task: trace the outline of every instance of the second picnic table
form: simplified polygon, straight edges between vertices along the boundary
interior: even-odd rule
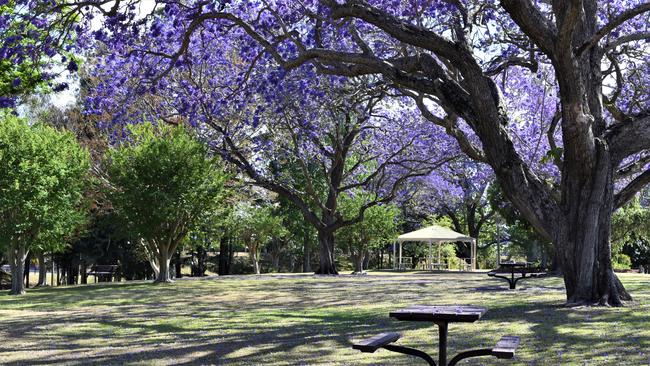
[[[530,267],[531,263],[527,262],[501,262],[498,269],[489,272],[487,276],[504,279],[508,281],[510,289],[515,289],[518,281],[523,279],[537,277],[542,277],[546,275],[546,273],[538,269]],[[504,276],[498,274],[510,274],[510,277]],[[515,277],[515,274],[519,274],[521,277]]]

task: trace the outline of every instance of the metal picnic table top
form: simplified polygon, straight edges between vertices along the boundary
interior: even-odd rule
[[[501,267],[505,267],[514,268],[521,267],[523,268],[528,267],[529,263],[530,262],[502,262],[498,264]]]
[[[399,310],[390,312],[389,316],[398,320],[409,321],[452,322],[474,322],[478,320],[487,312],[487,308],[474,306],[456,305],[431,306],[419,305],[415,305]]]

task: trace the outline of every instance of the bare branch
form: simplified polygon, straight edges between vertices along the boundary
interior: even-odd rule
[[[587,50],[595,46],[600,40],[617,27],[626,21],[644,12],[650,11],[650,1],[627,10],[611,20],[599,30],[587,41],[575,51],[576,56],[580,56]]]
[[[617,170],[615,178],[619,179],[622,178],[628,177],[635,174],[640,172],[650,161],[650,151],[647,151],[641,155],[638,159],[622,167]]]
[[[630,42],[642,40],[646,40],[650,39],[650,32],[638,32],[640,33],[635,33],[624,36],[619,37],[619,38],[608,43],[603,47],[603,52],[607,52],[612,50],[619,46]]]
[[[618,193],[614,197],[614,208],[615,210],[623,206],[628,202],[642,189],[650,183],[650,169],[644,172],[638,176],[633,180],[625,187]]]
[[[650,112],[645,112],[634,119],[614,124],[606,130],[604,135],[611,149],[613,159],[616,162],[620,161],[626,157],[650,148]]]
[[[529,36],[542,51],[550,57],[554,52],[554,46],[557,36],[557,31],[555,27],[540,11],[530,0],[502,0],[501,4],[519,26],[525,34]]]

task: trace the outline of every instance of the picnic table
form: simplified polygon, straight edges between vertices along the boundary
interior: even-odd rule
[[[530,267],[531,263],[527,262],[501,262],[498,269],[488,272],[488,276],[507,280],[509,284],[509,289],[515,289],[517,281],[527,278],[532,278],[545,276],[547,273],[537,268]],[[511,276],[507,277],[508,272]],[[521,276],[515,277],[516,274]],[[502,275],[499,274],[506,274]]]
[[[478,321],[488,310],[483,307],[458,305],[448,306],[428,306],[416,305],[401,310],[390,312],[389,316],[401,321],[431,322],[437,325],[439,334],[438,355],[438,363],[428,354],[420,350],[391,344],[397,341],[400,337],[400,333],[383,333],[354,344],[352,348],[365,352],[375,352],[379,347],[395,352],[418,357],[424,360],[430,365],[453,366],[463,359],[482,356],[494,356],[500,359],[512,358],[519,343],[519,337],[509,336],[502,337],[494,347],[460,352],[447,363],[447,350],[448,328],[449,323],[457,322],[462,323],[469,323]]]
[[[119,265],[93,265],[90,270],[86,275],[95,277],[95,284],[99,276],[100,281],[108,279],[108,282],[112,282],[114,277],[117,273]]]

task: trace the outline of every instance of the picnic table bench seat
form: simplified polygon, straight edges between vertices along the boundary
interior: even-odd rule
[[[353,344],[352,348],[365,353],[374,353],[377,349],[382,348],[395,352],[409,355],[419,357],[426,361],[431,365],[436,365],[435,361],[429,355],[422,351],[412,348],[401,346],[391,344],[400,339],[401,335],[395,332],[384,332],[376,335]],[[460,353],[450,360],[448,366],[454,366],[461,360],[472,357],[487,356],[493,356],[499,359],[513,359],[520,342],[520,338],[516,336],[502,336],[494,347],[490,348],[471,350]]]
[[[109,281],[112,281],[118,269],[118,265],[92,265],[90,271],[86,273],[89,276],[95,276],[95,282],[97,282],[97,278],[109,278]]]
[[[385,333],[381,333],[372,337],[363,340],[353,344],[353,348],[365,353],[374,353],[377,349],[394,342],[398,340],[402,336],[398,333],[394,332],[389,332]]]
[[[520,338],[516,336],[503,336],[492,349],[492,355],[500,359],[509,359],[513,358],[518,347],[520,342]]]
[[[520,338],[516,336],[502,336],[495,346],[493,348],[479,349],[461,352],[449,361],[448,366],[455,366],[460,361],[467,358],[485,356],[493,356],[499,359],[512,359],[514,356],[520,342]]]

